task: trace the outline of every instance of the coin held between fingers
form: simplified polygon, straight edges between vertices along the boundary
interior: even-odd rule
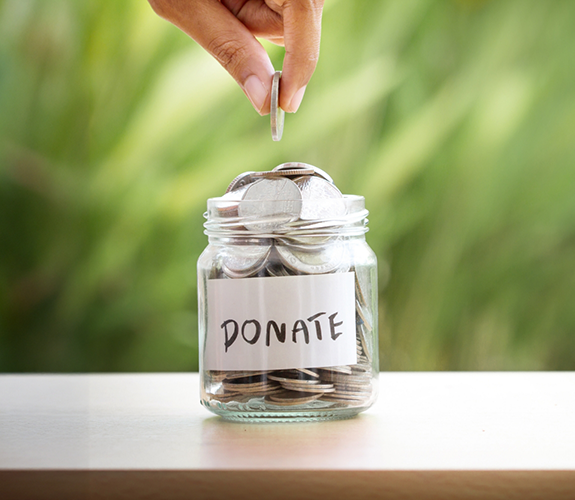
[[[283,132],[285,112],[279,105],[279,88],[281,76],[281,71],[276,71],[273,76],[272,80],[271,95],[271,106],[270,119],[272,138],[275,142],[281,140]]]

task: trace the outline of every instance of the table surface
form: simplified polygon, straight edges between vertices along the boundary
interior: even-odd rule
[[[570,482],[575,478],[575,372],[411,372],[380,374],[380,398],[371,409],[353,419],[331,422],[254,424],[226,422],[199,405],[199,378],[195,374],[0,375],[0,471],[186,471],[190,472],[293,471],[416,471],[568,471]]]

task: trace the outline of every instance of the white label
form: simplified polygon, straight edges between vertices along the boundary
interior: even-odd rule
[[[208,312],[205,348],[205,370],[260,370],[320,367],[357,364],[354,272],[321,275],[208,280]]]

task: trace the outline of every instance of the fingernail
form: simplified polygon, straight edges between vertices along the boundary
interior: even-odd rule
[[[303,98],[306,88],[306,86],[305,86],[301,88],[294,94],[290,103],[290,112],[295,113],[299,108]]]
[[[260,79],[255,75],[250,75],[246,80],[244,86],[244,90],[249,99],[256,110],[261,114],[261,111],[265,103],[268,93],[267,89],[264,86]]]

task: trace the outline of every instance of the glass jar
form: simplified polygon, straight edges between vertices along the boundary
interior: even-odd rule
[[[205,226],[209,244],[198,260],[198,278],[201,402],[207,409],[229,420],[246,421],[298,421],[349,418],[370,407],[377,397],[378,357],[377,312],[377,265],[375,255],[365,241],[368,214],[361,196],[341,195],[327,176],[317,175],[318,168],[312,171],[288,170],[280,175],[271,172],[243,174],[232,183],[226,195],[208,200]],[[299,188],[300,198],[292,184]]]

